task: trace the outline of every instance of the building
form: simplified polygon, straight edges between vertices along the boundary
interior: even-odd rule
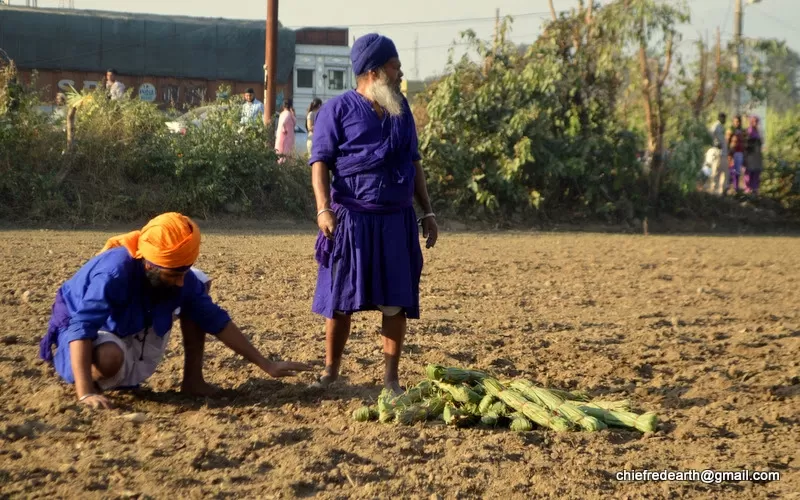
[[[293,80],[293,100],[298,118],[305,115],[313,98],[319,98],[324,102],[328,99],[355,87],[355,76],[352,74],[348,41],[348,33],[347,29],[325,28],[304,28],[296,31],[295,60]]]
[[[404,79],[401,84],[401,91],[405,97],[406,97],[410,104],[413,104],[416,97],[420,93],[424,92],[427,87],[428,83],[427,81],[407,80]]]
[[[127,89],[133,89],[133,96],[164,106],[194,106],[214,99],[223,87],[230,87],[233,93],[242,93],[250,86],[262,96],[264,88],[265,21],[255,21],[74,10],[36,9],[2,6],[0,10],[0,45],[16,63],[26,81],[30,82],[34,70],[38,73],[36,84],[44,93],[44,99],[53,100],[57,92],[73,87],[78,90],[94,88],[103,79],[106,69],[115,68]],[[348,88],[352,80],[349,61],[348,30],[336,28],[293,30],[281,27],[278,34],[278,55],[276,109],[295,94],[296,63],[302,64],[299,83],[306,86],[310,74],[313,87],[300,86],[295,106],[300,116],[314,95],[326,99]]]

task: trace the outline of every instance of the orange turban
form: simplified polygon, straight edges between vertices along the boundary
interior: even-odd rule
[[[100,252],[121,246],[125,247],[133,258],[142,258],[155,265],[161,267],[174,269],[192,266],[199,255],[201,236],[198,226],[189,218],[181,214],[172,212],[160,215],[151,220],[141,231],[136,231],[110,238]]]

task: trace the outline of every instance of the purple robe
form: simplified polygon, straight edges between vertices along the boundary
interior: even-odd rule
[[[317,116],[309,164],[324,162],[332,172],[331,201],[339,223],[332,242],[320,232],[316,244],[316,259],[319,265],[317,284],[311,311],[331,319],[337,310],[348,314],[359,311],[376,310],[378,305],[402,307],[408,318],[419,318],[419,285],[423,262],[416,216],[413,206],[415,171],[414,162],[420,160],[415,124],[408,103],[404,99],[403,116],[392,117],[385,113],[382,120],[363,96],[353,90],[328,101],[321,107]]]

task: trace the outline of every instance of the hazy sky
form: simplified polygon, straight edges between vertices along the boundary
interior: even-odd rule
[[[550,17],[546,0],[437,0],[372,0],[362,3],[349,0],[283,0],[280,4],[279,20],[287,27],[320,26],[349,26],[351,37],[375,31],[393,38],[400,52],[407,78],[414,78],[416,68],[419,79],[441,73],[446,66],[448,48],[464,29],[473,28],[481,38],[489,38],[493,32],[495,9],[499,8],[502,16],[515,16],[511,40],[521,43],[532,41],[538,35],[543,19]],[[240,0],[233,2],[199,0],[75,0],[76,9],[90,9],[246,19],[264,19],[266,14],[266,0]],[[785,39],[794,50],[800,51],[800,2],[796,0],[764,0],[751,6],[745,1],[745,36]],[[733,0],[688,0],[692,10],[692,22],[683,29],[684,39],[682,50],[692,50],[691,40],[707,34],[711,38],[717,26],[721,26],[724,40],[730,39],[733,31]],[[577,5],[577,0],[554,0],[556,9],[568,9]],[[39,7],[59,7],[59,0],[38,0]],[[24,0],[11,0],[11,5],[24,5]],[[415,58],[415,38],[419,47]],[[369,10],[356,5],[370,6]]]

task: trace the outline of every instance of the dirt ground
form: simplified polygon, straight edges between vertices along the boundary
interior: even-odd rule
[[[596,396],[631,398],[639,409],[659,412],[662,430],[652,435],[616,430],[590,434],[447,428],[435,423],[410,427],[352,422],[351,411],[378,396],[382,374],[377,312],[356,317],[343,368],[346,382],[324,395],[306,389],[314,374],[272,380],[213,340],[206,346],[205,379],[225,389],[220,397],[197,400],[178,394],[183,358],[177,323],[167,356],[156,375],[140,391],[111,394],[120,409],[94,412],[76,403],[73,390],[57,380],[52,369],[37,360],[38,341],[45,330],[55,290],[114,233],[34,231],[0,232],[0,455],[0,497],[160,498],[179,497],[318,498],[642,498],[800,498],[800,310],[800,246],[797,238],[631,236],[551,233],[443,234],[436,249],[427,252],[421,295],[423,319],[411,322],[401,372],[404,383],[416,383],[428,362],[490,369],[504,376],[523,376],[555,387],[584,389]],[[309,312],[315,279],[312,232],[250,231],[207,231],[199,266],[215,279],[212,294],[260,349],[273,356],[321,364],[324,357],[323,321]],[[626,469],[768,470],[782,472],[781,481],[719,484],[616,481],[613,473]],[[122,417],[132,412],[145,413],[145,422],[135,424]]]

